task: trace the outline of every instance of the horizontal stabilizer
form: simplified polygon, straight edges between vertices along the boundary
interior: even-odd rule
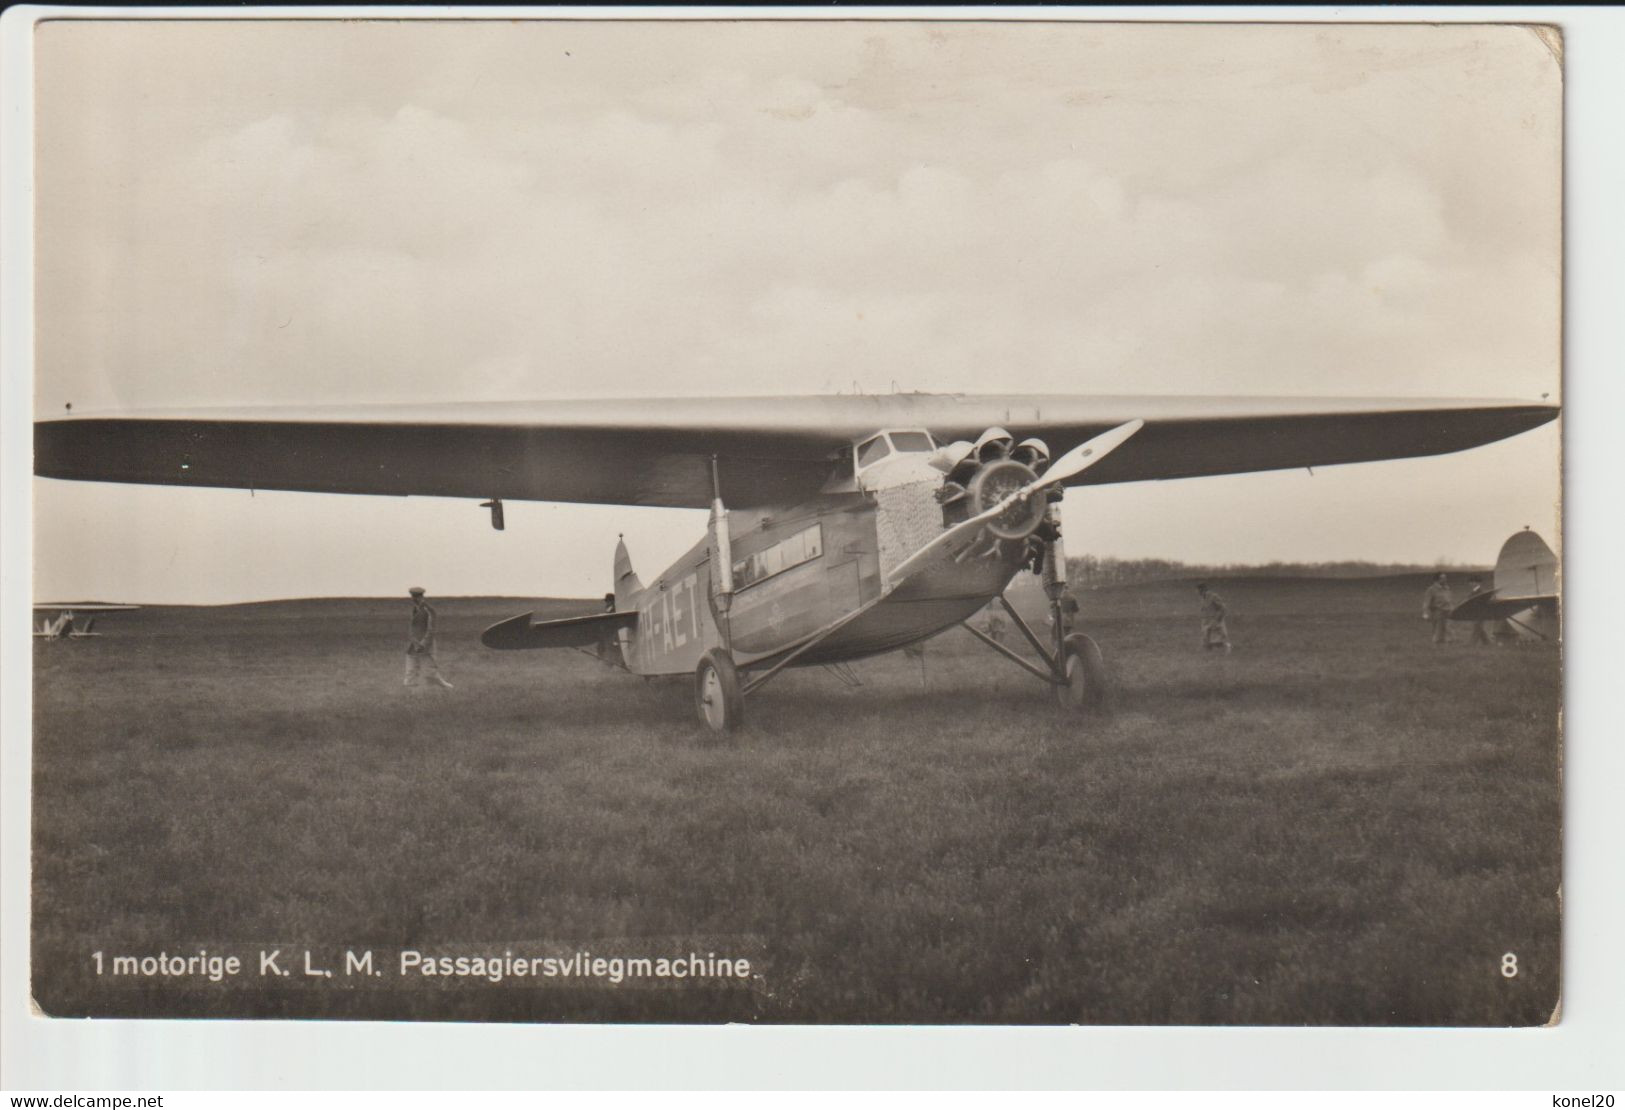
[[[537,622],[530,613],[522,614],[491,626],[482,633],[481,641],[486,647],[500,650],[587,647],[616,642],[620,629],[636,628],[637,611],[622,611]]]
[[[1451,621],[1482,621],[1503,620],[1539,605],[1554,602],[1556,595],[1503,597],[1498,589],[1471,596],[1453,609],[1449,615]]]

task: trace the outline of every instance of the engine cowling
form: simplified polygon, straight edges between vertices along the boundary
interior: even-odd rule
[[[1011,434],[1000,427],[988,428],[972,445],[961,441],[943,449],[934,463],[947,474],[936,496],[943,507],[945,527],[953,525],[991,508],[1032,481],[1049,465],[1049,448],[1039,439],[1027,439],[1016,445]],[[1010,504],[1004,511],[986,523],[989,532],[1000,539],[1019,540],[1033,534],[1045,520],[1048,498],[1037,495]]]
[[[969,516],[981,513],[1032,482],[1037,475],[1028,466],[1008,458],[998,458],[982,465],[971,480],[966,492],[970,503]],[[1034,532],[1043,520],[1048,504],[1046,497],[1035,495],[1012,503],[985,523],[987,530],[1001,539],[1022,539]]]

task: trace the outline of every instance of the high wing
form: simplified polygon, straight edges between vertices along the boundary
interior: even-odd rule
[[[69,611],[77,613],[92,612],[113,612],[138,610],[140,606],[128,604],[90,603],[73,603],[37,603],[32,606],[33,612],[54,612]]]
[[[603,613],[539,622],[533,620],[532,614],[525,613],[488,627],[481,636],[482,643],[489,648],[506,650],[577,647],[587,647],[614,642],[620,629],[637,627],[637,611]]]
[[[703,508],[711,501],[710,461],[715,455],[728,504],[743,508],[798,502],[817,492],[831,475],[833,462],[850,443],[882,428],[924,427],[941,442],[974,438],[993,424],[1045,440],[1057,455],[1127,421],[1146,421],[1131,445],[1072,480],[1082,485],[1239,473],[1449,453],[1504,438],[1554,420],[1560,410],[1546,403],[1477,400],[902,394],[867,396],[647,399],[296,409],[207,410],[57,418],[35,424],[35,474],[45,477],[94,481],[394,495],[416,495]]]

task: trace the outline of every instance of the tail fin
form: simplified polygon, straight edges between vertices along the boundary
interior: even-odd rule
[[[1556,556],[1540,536],[1531,530],[1526,529],[1512,535],[1503,546],[1500,552],[1494,574],[1494,583],[1498,596],[1508,598],[1555,596],[1558,591],[1559,566]]]
[[[632,567],[624,539],[619,539],[617,545],[614,558],[613,579],[614,595],[618,611],[632,608],[637,594],[642,591],[643,587]]]

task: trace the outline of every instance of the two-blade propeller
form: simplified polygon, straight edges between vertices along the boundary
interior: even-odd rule
[[[1144,420],[1135,419],[1099,435],[1065,453],[1051,464],[1043,474],[981,512],[949,528],[892,569],[887,577],[893,585],[900,583],[922,562],[939,549],[977,530],[986,522],[1000,515],[1015,502],[1077,475],[1095,464],[1119,447],[1143,427]]]
[[[1092,466],[1135,434],[1145,425],[1143,420],[1135,419],[1110,430],[1068,451],[1048,467],[1042,476],[1013,494],[992,511],[1001,509],[1014,499],[1027,496],[1036,489],[1064,481]]]

